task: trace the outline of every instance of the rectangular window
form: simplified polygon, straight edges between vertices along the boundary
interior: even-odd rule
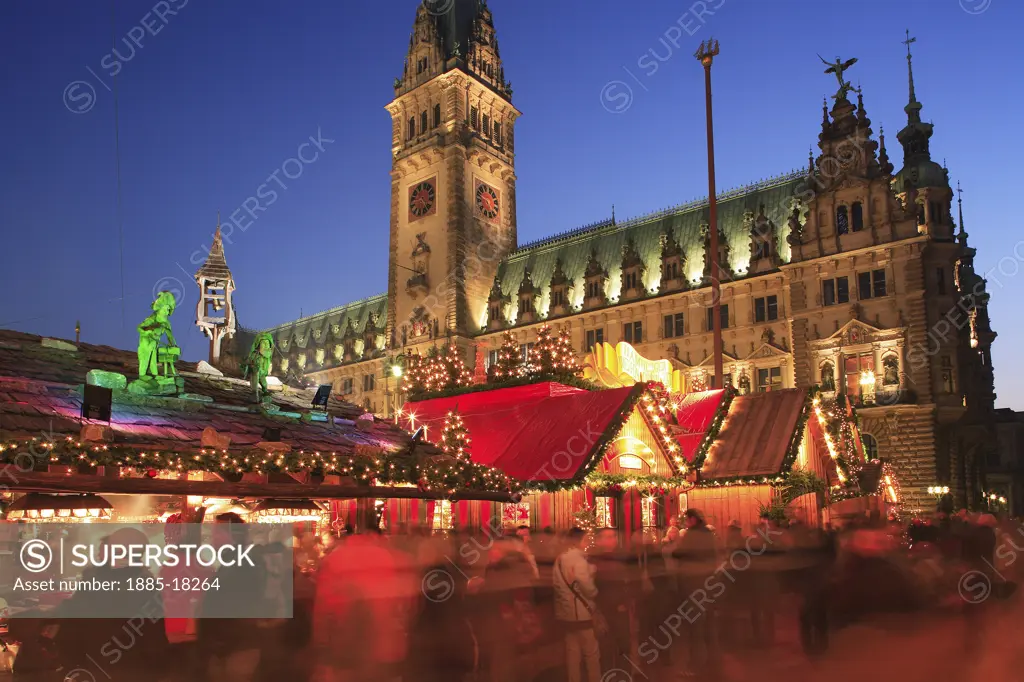
[[[470,122],[472,128],[479,130],[479,113],[477,107],[471,107],[471,111]]]
[[[635,322],[625,323],[623,326],[623,333],[624,339],[627,343],[636,344],[642,343],[643,339],[643,335],[642,322],[637,321]]]
[[[440,104],[435,104],[434,108],[433,123],[433,127],[438,127],[441,123],[441,108]]]
[[[844,304],[849,302],[849,287],[848,278],[844,276],[833,279],[823,281],[823,304],[827,306],[839,304]]]
[[[534,342],[529,342],[531,343],[521,344],[520,348],[521,358],[523,362],[527,362],[534,346]]]
[[[729,322],[728,304],[720,304],[720,311],[721,327],[723,330],[728,328]],[[713,317],[713,308],[709,307],[707,310],[707,331],[713,331],[714,318]]]
[[[530,507],[529,503],[521,502],[519,503],[503,503],[502,508],[502,526],[506,529],[515,529],[521,526],[530,526]]]
[[[563,306],[566,302],[564,293],[560,288],[559,290],[553,291],[551,295],[551,301],[550,306],[554,308]]]
[[[488,352],[486,367],[488,369],[493,366],[496,365],[498,352],[497,350],[492,350]]]
[[[435,531],[440,531],[451,530],[453,527],[452,503],[448,500],[437,500],[434,504],[431,528]]]
[[[858,273],[858,295],[859,299],[864,300],[872,298],[877,298],[886,296],[886,278],[884,269],[880,269],[869,272]]]
[[[777,367],[771,368],[757,369],[758,383],[757,392],[765,392],[778,390],[782,388],[782,379],[781,368]]]
[[[943,391],[947,394],[952,394],[956,392],[954,372],[951,356],[943,356],[941,359],[941,375]]]
[[[611,497],[595,497],[595,508],[596,522],[595,524],[597,528],[615,528],[615,521],[612,506]]]
[[[426,110],[421,112],[420,119],[420,132],[425,133],[428,129],[428,115]]]
[[[585,335],[586,341],[586,350],[589,351],[595,346],[604,342],[603,328],[600,329],[588,330]]]
[[[664,316],[664,338],[672,338],[684,336],[684,313],[678,313]]]
[[[754,299],[755,309],[755,322],[760,323],[768,321],[773,321],[778,319],[778,312],[777,295],[768,296]]]
[[[733,385],[731,373],[723,374],[723,386],[731,386]],[[714,389],[718,388],[716,385],[715,377],[712,374],[708,379],[709,388]]]
[[[483,126],[482,124],[483,132],[484,136],[490,137],[490,118],[488,114],[484,114],[482,118]]]
[[[353,385],[354,383],[352,378],[345,378],[342,382],[342,394],[348,395],[353,393]]]
[[[502,144],[502,124],[499,122],[495,122],[493,126],[493,139],[496,145],[501,146]]]
[[[873,385],[874,381],[874,358],[872,354],[866,354],[858,356],[850,356],[845,359],[845,373],[846,389],[847,395],[852,397],[861,395],[862,387],[862,381]]]
[[[586,286],[588,299],[603,297],[603,287],[602,282],[596,280],[588,282]]]
[[[884,297],[887,295],[886,274],[884,269],[880,269],[872,272],[873,290],[873,295],[875,298]]]
[[[367,374],[363,376],[363,391],[368,392],[373,391],[375,387],[375,374]]]
[[[937,289],[939,294],[943,295],[947,293],[946,288],[946,273],[945,268],[937,268]]]

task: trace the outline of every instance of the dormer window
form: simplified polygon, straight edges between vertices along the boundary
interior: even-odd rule
[[[496,275],[488,300],[488,310],[489,314],[487,324],[487,330],[494,330],[502,328],[507,322],[504,312],[505,306],[510,298],[502,293],[500,280]]]
[[[849,209],[845,206],[838,206],[836,213],[836,230],[838,235],[846,235],[849,231]]]
[[[585,284],[585,291],[584,310],[605,305],[609,302],[605,290],[605,284],[608,278],[608,273],[598,259],[596,249],[592,249],[584,272]]]
[[[565,314],[569,312],[569,297],[568,290],[572,285],[572,281],[568,279],[563,270],[563,266],[561,258],[557,258],[555,265],[555,269],[550,282],[550,304],[548,310],[548,317]]]
[[[861,202],[854,202],[851,207],[851,212],[852,232],[858,232],[864,229],[863,212],[863,206]]]
[[[622,282],[620,294],[620,298],[624,299],[635,298],[644,295],[643,277],[645,266],[632,238],[629,238],[622,250]]]
[[[518,291],[518,323],[527,323],[534,322],[537,316],[535,304],[536,296],[538,292],[533,283],[531,273],[528,267],[524,273],[523,278]]]
[[[674,237],[673,231],[670,227],[666,232],[661,235],[661,275],[660,290],[663,294],[666,291],[681,288],[683,284],[683,266],[685,258]]]
[[[604,293],[603,283],[599,281],[592,281],[587,281],[586,296],[589,299],[603,297]]]

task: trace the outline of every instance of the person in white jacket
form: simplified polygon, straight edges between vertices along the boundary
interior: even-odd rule
[[[586,534],[580,528],[573,528],[569,533],[566,551],[559,555],[554,564],[553,577],[555,617],[565,633],[566,659],[569,682],[581,682],[581,663],[586,664],[587,682],[600,682],[600,651],[594,627],[594,600],[598,592],[593,579],[594,569],[579,546]]]

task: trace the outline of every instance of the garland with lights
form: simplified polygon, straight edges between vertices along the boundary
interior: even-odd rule
[[[730,383],[724,389],[722,399],[696,452],[692,467],[698,470],[702,468],[713,443],[717,438],[737,391]]]
[[[496,353],[496,362],[488,369],[488,382],[499,382],[503,380],[522,376],[524,368],[523,360],[519,344],[514,333],[510,331],[505,331],[502,337],[502,343]]]
[[[683,476],[672,476],[668,477],[649,474],[631,474],[595,472],[589,475],[586,480],[587,487],[593,491],[595,495],[605,496],[618,495],[629,489],[635,489],[645,495],[663,496],[673,489],[687,487],[691,484]]]
[[[465,425],[461,416],[456,409],[447,413],[438,444],[445,453],[461,461],[469,461],[471,456],[469,449],[471,441],[468,430]]]
[[[120,467],[123,475],[133,472],[155,479],[161,471],[180,473],[199,471],[222,475],[289,473],[307,473],[314,476],[337,475],[367,485],[415,485],[423,491],[454,494],[459,490],[506,492],[516,487],[513,480],[499,470],[464,459],[441,457],[417,458],[402,452],[357,445],[352,455],[302,451],[272,454],[259,449],[233,451],[204,448],[194,451],[174,451],[145,449],[133,446],[111,444],[97,445],[80,442],[70,437],[54,443],[38,438],[0,445],[0,462],[21,467],[29,461],[33,464],[78,467]]]

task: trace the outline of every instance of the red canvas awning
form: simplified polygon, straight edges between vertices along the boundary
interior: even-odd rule
[[[724,390],[720,389],[687,394],[682,397],[676,408],[675,414],[678,425],[675,438],[680,446],[682,456],[688,464],[692,464],[696,456],[697,451],[720,405],[725,394]]]
[[[446,417],[453,408],[458,410],[471,437],[471,457],[475,462],[498,468],[511,477],[526,481],[571,480],[591,461],[609,430],[631,412],[644,389],[643,385],[599,391],[586,391],[551,382],[465,394],[455,397],[431,399],[404,405],[401,426],[427,426],[427,440],[437,443]]]

